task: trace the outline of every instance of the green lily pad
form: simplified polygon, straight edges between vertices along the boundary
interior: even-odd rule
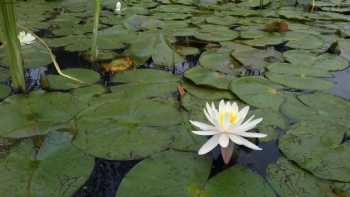
[[[166,196],[170,197],[189,196],[198,196],[203,186],[209,175],[211,165],[209,159],[200,158],[193,153],[187,152],[166,151],[148,158],[137,165],[126,175],[118,189],[116,196],[121,197],[148,196]]]
[[[70,135],[63,133],[51,133],[45,140],[43,145],[37,154],[30,140],[23,141],[11,150],[6,157],[0,161],[0,171],[2,175],[0,179],[2,183],[0,187],[0,194],[7,196],[25,196],[29,195],[38,196],[72,196],[89,177],[94,165],[94,158],[86,155],[70,144]]]
[[[225,170],[212,178],[208,181],[206,185],[203,193],[206,194],[202,196],[212,197],[223,196],[239,197],[243,196],[256,197],[271,197],[275,196],[274,192],[264,180],[264,179],[247,168],[239,165],[234,166]]]
[[[235,69],[235,67],[229,53],[227,52],[219,52],[207,51],[203,53],[202,53],[199,59],[199,64],[205,68],[215,71],[217,71],[228,74],[231,74],[235,72],[234,67]]]
[[[175,66],[176,64],[184,62],[184,59],[180,56],[178,55],[174,49],[170,48],[163,35],[159,35],[158,41],[155,45],[154,51],[152,55],[152,59],[156,65],[171,67]]]
[[[252,47],[244,46],[244,47],[237,49],[232,52],[232,56],[239,62],[243,65],[247,67],[260,68],[262,68],[271,63],[280,62],[281,62],[281,54],[277,51],[271,48],[267,49],[268,50],[257,49]]]
[[[169,97],[173,95],[177,91],[177,87],[179,84],[180,79],[174,75],[168,72],[158,70],[144,69],[136,69],[138,70],[128,71],[116,74],[111,81],[118,83],[123,83],[123,84],[111,87],[111,91],[113,92],[113,97],[118,98],[140,99],[144,98],[163,97]]]
[[[11,91],[11,89],[7,86],[0,84],[0,100],[4,99],[5,98],[10,95]]]
[[[32,43],[34,44],[21,46],[21,52],[23,59],[23,63],[25,68],[35,68],[43,66],[45,66],[52,63],[51,57],[50,57],[48,52],[47,49],[38,44],[34,43]],[[1,52],[0,53],[0,64],[1,64],[8,67],[9,63],[8,57],[3,51]]]
[[[295,65],[309,67],[315,62],[317,58],[316,55],[308,51],[304,50],[289,50],[283,53],[283,55],[284,59],[289,62]]]
[[[100,80],[100,76],[99,73],[89,69],[77,68],[68,68],[70,69],[66,69],[62,70],[63,73],[72,77],[74,77],[82,81],[82,83],[75,81],[59,75],[55,75],[51,74],[47,75],[46,78],[48,82],[48,88],[54,90],[68,90],[72,89],[86,86],[95,83],[99,80]]]
[[[320,69],[312,67],[305,66],[293,64],[285,63],[275,63],[273,64],[272,64],[267,67],[269,71],[269,72],[277,74],[296,75],[302,76],[321,77],[329,77],[332,75],[326,70]]]
[[[265,142],[277,139],[279,135],[278,130],[278,129],[282,129],[284,130],[288,128],[288,121],[280,112],[269,109],[258,109],[252,112],[257,117],[262,117],[263,121],[259,124],[257,125],[257,129],[262,133],[268,134],[267,135],[267,137],[258,139],[261,140],[259,141]]]
[[[326,44],[324,40],[320,36],[312,34],[301,32],[287,32],[286,37],[286,38],[288,41],[289,42],[285,45],[291,48],[298,49],[313,50],[318,49],[322,49],[324,48]]]
[[[77,134],[73,142],[79,148],[88,153],[97,157],[116,160],[127,160],[144,158],[152,154],[163,151],[170,147],[175,146],[188,147],[192,150],[192,145],[198,143],[192,140],[186,140],[178,139],[183,143],[188,144],[180,144],[174,141],[177,137],[190,137],[185,134],[189,132],[188,127],[182,124],[184,120],[183,116],[174,104],[170,104],[166,101],[153,101],[145,99],[141,100],[131,100],[126,98],[117,100],[99,103],[97,102],[82,113],[77,119],[76,124]]]
[[[245,102],[250,105],[261,108],[270,108],[278,111],[280,106],[284,100],[284,94],[280,91],[284,88],[277,84],[275,84],[263,78],[259,77],[243,77],[238,79],[231,82],[231,86],[230,88],[232,92]]]
[[[268,176],[268,180],[279,196],[283,197],[296,196],[312,196],[329,197],[333,197],[337,196],[332,191],[332,187],[326,182],[321,180],[311,175],[290,162],[286,159],[282,157],[275,163],[269,165],[267,170]]]
[[[202,67],[197,66],[197,67],[191,69],[185,72],[185,73],[184,77],[192,81],[197,85],[209,86],[210,87],[221,89],[228,89],[230,84],[234,77],[229,75],[224,74],[217,72],[211,71]]]
[[[9,69],[7,68],[0,67],[0,81],[5,81],[9,79],[10,77]]]
[[[291,88],[307,90],[326,90],[331,89],[335,85],[330,81],[314,77],[310,77],[306,75],[303,74],[299,75],[281,74],[271,73],[273,72],[269,72],[265,74],[270,80],[284,85]]]
[[[42,91],[35,91],[28,95],[18,95],[9,97],[0,104],[0,112],[5,115],[0,118],[0,124],[2,128],[0,132],[0,137],[15,138],[21,138],[39,135],[43,135],[60,128],[65,128],[69,127],[68,122],[82,109],[82,105],[74,98],[70,94],[60,93],[46,93]]]
[[[196,38],[200,40],[202,40],[210,42],[215,42],[228,41],[236,39],[239,35],[237,32],[229,30],[220,30],[220,31],[213,29],[201,29],[201,30],[195,33],[194,36]]]
[[[350,128],[350,103],[346,100],[342,98],[330,94],[322,93],[314,93],[316,94],[312,94],[302,95],[298,97],[299,99],[317,113],[319,117],[325,120],[332,121]]]
[[[350,181],[350,157],[349,159],[350,144],[342,144],[346,128],[339,125],[324,121],[305,121],[297,124],[282,137],[280,138],[279,147],[288,159],[295,161],[298,165],[314,174],[316,176],[324,179],[348,182]]]

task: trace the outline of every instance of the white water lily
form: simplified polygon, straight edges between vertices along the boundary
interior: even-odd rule
[[[189,122],[200,130],[191,131],[195,134],[206,136],[213,136],[199,149],[198,154],[201,155],[206,154],[212,150],[218,145],[220,145],[222,149],[222,155],[227,155],[229,151],[232,155],[233,147],[230,141],[234,143],[232,144],[242,145],[251,149],[256,150],[263,150],[245,138],[259,138],[266,137],[266,134],[259,133],[247,132],[247,131],[252,129],[264,119],[262,118],[254,119],[254,115],[253,115],[245,121],[247,115],[249,111],[249,105],[240,110],[236,102],[231,103],[221,100],[219,104],[219,109],[217,110],[213,102],[210,106],[207,102],[204,112],[206,117],[211,124],[207,124],[202,122],[194,121]],[[231,148],[232,150],[226,150]],[[226,161],[224,157],[225,163]]]
[[[122,8],[122,3],[118,0],[116,3],[116,5],[114,11],[115,13],[119,15],[120,14],[122,14],[120,13],[126,9],[124,8]]]
[[[32,44],[35,40],[36,39],[31,33],[27,33],[23,31],[19,33],[18,38],[22,46],[23,45],[28,45]]]

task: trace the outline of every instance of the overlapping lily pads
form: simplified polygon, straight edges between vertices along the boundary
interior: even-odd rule
[[[68,68],[70,69],[66,69],[62,70],[63,73],[70,76],[80,80],[81,82],[76,81],[63,76],[50,74],[46,76],[47,83],[48,84],[44,84],[44,88],[47,85],[47,88],[54,90],[68,90],[81,87],[87,86],[97,82],[100,78],[100,77],[99,73],[89,69],[77,68]]]
[[[112,82],[119,83],[123,83],[118,85],[110,87],[114,95],[109,95],[109,97],[120,98],[136,99],[158,97],[169,97],[173,95],[177,91],[177,87],[179,84],[180,79],[169,72],[156,70],[146,69],[138,69],[136,70],[128,71],[117,74],[112,78]]]
[[[166,101],[138,100],[131,100],[126,98],[107,102],[96,102],[96,104],[88,108],[77,118],[76,125],[77,135],[73,143],[78,147],[86,152],[95,156],[108,159],[121,160],[139,159],[164,150],[170,147],[175,146],[187,147],[193,150],[193,144],[199,143],[192,140],[183,140],[179,139],[179,143],[188,143],[186,144],[177,144],[174,138],[181,136],[185,138],[190,137],[187,135],[183,135],[189,132],[188,127],[183,124],[184,117],[175,104],[171,104]]]
[[[94,165],[94,159],[78,150],[70,144],[71,136],[67,133],[51,133],[45,140],[41,148],[37,153],[31,140],[24,140],[10,150],[6,157],[0,160],[0,171],[2,175],[0,178],[1,183],[0,188],[1,194],[5,196],[25,196],[29,195],[38,196],[72,196],[89,177]]]
[[[347,128],[339,125],[324,121],[308,121],[306,122],[301,122],[296,125],[281,138],[279,145],[280,148],[287,158],[296,162],[303,168],[309,171],[318,177],[325,179],[346,182],[350,181],[349,168],[350,170],[349,153],[350,148],[349,144],[343,144],[343,139]]]
[[[333,197],[337,196],[332,190],[332,186],[325,181],[319,179],[313,176],[306,172],[287,160],[288,159],[281,157],[276,163],[270,164],[267,170],[268,174],[268,179],[272,186],[275,190],[281,197],[296,196],[320,196],[329,197],[333,196]]]
[[[270,108],[278,111],[280,106],[284,102],[283,88],[282,86],[271,82],[261,77],[243,77],[238,79],[231,82],[231,86],[230,88],[232,92],[245,102],[250,105],[261,108]]]
[[[69,121],[82,109],[82,105],[72,96],[70,94],[60,93],[46,93],[42,91],[35,91],[27,95],[20,95],[12,96],[8,98],[0,104],[0,110],[2,114],[7,114],[0,118],[0,124],[2,128],[0,132],[0,137],[15,138],[20,138],[46,134],[50,131],[53,131],[62,128],[69,128]]]

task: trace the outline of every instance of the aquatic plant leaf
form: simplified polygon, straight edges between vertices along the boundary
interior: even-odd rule
[[[118,189],[116,196],[121,197],[148,196],[166,196],[170,197],[189,196],[199,196],[202,188],[209,175],[211,163],[209,159],[198,157],[195,153],[187,152],[178,152],[169,150],[155,155],[146,159],[138,164],[126,175]]]
[[[259,68],[263,68],[270,63],[281,62],[281,54],[277,51],[272,48],[266,49],[267,50],[258,49],[251,47],[245,46],[233,51],[232,53],[232,57],[242,64],[242,65],[246,67]]]
[[[243,77],[238,79],[231,82],[231,86],[230,88],[232,92],[245,102],[250,105],[261,108],[270,108],[278,111],[280,106],[284,100],[284,96],[282,91],[283,87],[277,84],[275,84],[261,77]]]
[[[222,72],[222,73],[231,74],[235,72],[234,69],[235,67],[233,63],[229,53],[227,52],[221,52],[207,51],[202,53],[199,59],[199,64],[205,68],[215,71]]]
[[[194,37],[200,40],[211,42],[215,42],[228,41],[236,39],[239,35],[237,32],[229,30],[220,30],[220,31],[212,29],[202,29],[200,30],[194,34]]]
[[[346,100],[340,97],[335,96],[330,94],[324,93],[319,92],[319,93],[310,94],[298,96],[299,99],[304,103],[315,111],[316,111],[319,117],[320,118],[340,124],[350,128],[350,103]]]
[[[11,78],[10,77],[9,69],[7,68],[0,67],[0,81],[5,81]]]
[[[170,48],[170,47],[166,41],[164,35],[160,34],[157,42],[155,45],[154,51],[152,55],[152,59],[156,65],[171,67],[175,66],[177,64],[184,62],[184,59],[176,53],[175,49]]]
[[[52,61],[46,48],[43,47],[36,43],[36,44],[22,46],[21,48],[21,52],[23,59],[24,67],[27,68],[35,68],[43,66],[45,66],[52,63]],[[8,58],[5,54],[5,53],[0,52],[0,64],[1,64],[7,67],[9,66],[8,59]]]
[[[0,104],[0,112],[5,115],[0,117],[0,124],[2,128],[0,131],[0,136],[8,138],[21,138],[47,134],[49,131],[53,131],[60,128],[65,128],[69,127],[68,122],[82,109],[82,105],[72,96],[68,94],[56,92],[57,93],[46,93],[42,91],[35,91],[27,95],[17,95],[9,97]]]
[[[327,80],[314,77],[310,77],[302,74],[300,75],[281,74],[271,73],[273,72],[269,72],[265,74],[266,77],[272,81],[279,83],[291,88],[307,90],[326,90],[330,89],[335,86],[332,82]]]
[[[284,63],[275,63],[268,66],[267,67],[268,71],[275,74],[280,74],[300,76],[319,77],[331,77],[332,75],[326,70],[313,67],[306,66],[294,64]]]
[[[47,88],[53,90],[68,90],[86,86],[93,84],[100,80],[100,77],[99,73],[89,69],[79,68],[70,68],[62,70],[62,72],[68,75],[76,78],[82,81],[84,83],[80,83],[59,75],[50,74],[46,76],[46,80],[48,81]]]
[[[211,71],[205,68],[198,66],[196,67],[191,69],[185,72],[185,77],[193,82],[197,85],[202,86],[207,86],[215,88],[227,90],[228,89],[230,84],[234,77],[232,76],[217,72]]]
[[[4,99],[5,98],[10,95],[11,91],[11,89],[7,86],[0,84],[0,100]]]
[[[211,178],[206,184],[203,192],[204,194],[203,196],[213,197],[222,196],[227,196],[238,197],[242,196],[257,197],[270,197],[275,196],[274,192],[264,180],[264,179],[247,168],[239,165],[235,165],[229,168]]]
[[[301,32],[287,32],[286,37],[286,38],[288,41],[286,45],[287,46],[291,48],[298,49],[312,50],[313,49],[320,49],[324,48],[326,43],[325,42],[320,36],[312,34]]]
[[[254,114],[256,118],[257,117],[262,117],[263,121],[257,125],[257,130],[258,128],[259,132],[267,134],[267,137],[261,138],[258,141],[265,142],[277,139],[279,134],[277,129],[282,129],[284,130],[288,128],[288,121],[280,112],[269,109],[258,109],[254,111],[251,113]]]
[[[332,187],[325,181],[321,180],[316,177],[311,175],[290,162],[286,158],[282,157],[274,163],[269,165],[267,170],[268,176],[267,174],[268,180],[272,186],[279,196],[283,197],[296,196],[312,196],[329,197],[333,197],[337,196],[332,191]]]
[[[193,150],[193,147],[198,148],[196,140],[189,140],[189,127],[183,124],[184,120],[183,114],[178,110],[175,104],[172,104],[165,100],[154,101],[145,99],[139,100],[131,100],[127,98],[115,100],[104,101],[102,97],[101,102],[96,101],[93,105],[80,114],[76,122],[77,134],[73,142],[79,148],[88,153],[97,157],[116,160],[125,160],[140,159],[167,149],[174,146]]]
[[[113,76],[111,81],[115,83],[122,83],[124,84],[110,87],[113,93],[113,97],[118,98],[140,99],[144,98],[163,97],[170,97],[176,92],[180,79],[174,75],[168,72],[164,71],[149,69],[139,69],[135,70],[129,71],[119,73]]]
[[[316,176],[325,179],[346,182],[350,182],[350,166],[349,159],[350,144],[342,143],[347,128],[342,126],[325,121],[319,120],[317,121],[303,121],[293,126],[285,135],[280,138],[279,147],[288,159],[295,161],[301,167],[309,171]]]
[[[38,196],[72,196],[88,178],[94,166],[94,158],[91,157],[85,154],[70,144],[71,135],[61,132],[55,132],[48,135],[38,153],[37,154],[30,140],[26,140],[12,148],[6,157],[0,161],[0,171],[2,175],[0,179],[1,184],[0,189],[1,194],[7,196],[25,196],[29,195]]]

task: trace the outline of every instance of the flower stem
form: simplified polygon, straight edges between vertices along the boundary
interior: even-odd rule
[[[18,91],[24,92],[26,89],[24,74],[23,61],[20,49],[20,43],[17,36],[16,21],[14,6],[14,0],[4,0],[6,1],[1,1],[0,6],[0,20],[2,32],[2,36],[4,40],[5,44],[5,48],[9,59],[9,64],[11,77],[15,90]]]
[[[97,45],[98,30],[99,22],[101,7],[101,1],[99,0],[95,0],[95,11],[94,20],[93,33],[92,42],[91,53],[91,57],[93,61],[97,59],[98,52]]]

